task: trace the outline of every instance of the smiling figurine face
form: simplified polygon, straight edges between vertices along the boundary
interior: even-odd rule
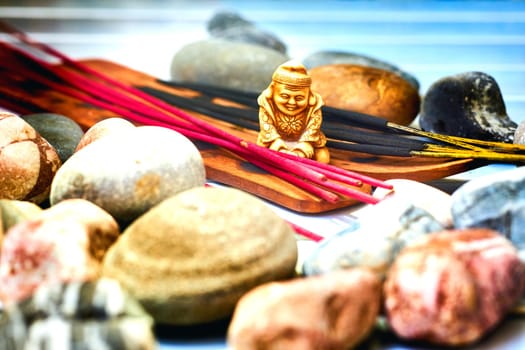
[[[299,114],[304,112],[308,105],[308,101],[310,89],[309,87],[301,87],[285,85],[285,84],[276,83],[274,86],[274,92],[273,97],[275,105],[280,112],[291,116],[295,116]]]
[[[312,159],[325,163],[329,163],[330,157],[326,142],[326,137],[321,130],[323,101],[320,95],[310,89],[312,80],[304,65],[297,61],[291,60],[280,65],[273,73],[271,83],[258,97],[260,130],[258,135],[257,144],[274,150]]]

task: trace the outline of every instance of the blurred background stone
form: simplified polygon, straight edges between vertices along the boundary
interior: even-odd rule
[[[207,24],[207,28],[208,32],[212,37],[216,38],[248,43],[259,45],[275,50],[283,54],[287,53],[286,44],[275,35],[269,32],[264,30],[252,22],[245,19],[237,13],[225,11],[216,13],[209,21]]]
[[[222,39],[208,39],[189,44],[179,50],[173,58],[171,65],[171,79],[175,81],[200,83],[254,92],[260,92],[265,89],[270,82],[274,70],[288,59],[286,55],[259,45],[230,41]]]

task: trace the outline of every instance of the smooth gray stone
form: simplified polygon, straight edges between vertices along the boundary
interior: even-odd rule
[[[37,113],[20,116],[29,124],[45,139],[55,148],[60,159],[64,163],[74,152],[77,145],[84,134],[84,132],[78,123],[67,117],[59,114],[49,113]]]
[[[324,240],[320,244],[303,263],[303,273],[308,276],[321,274],[352,267],[368,267],[382,277],[384,276],[397,255],[402,249],[431,232],[441,231],[445,228],[429,213],[425,210],[412,205],[408,205],[398,219],[398,227],[392,227],[391,222],[379,223],[361,222],[360,227],[355,230],[346,230]]]
[[[217,38],[248,43],[259,45],[275,50],[283,54],[287,54],[287,46],[278,37],[271,33],[260,28],[253,23],[243,18],[235,12],[219,12],[210,19],[207,26],[208,32],[212,37]]]
[[[102,138],[86,146],[71,156],[56,173],[51,186],[50,203],[54,205],[65,199],[74,198],[82,198],[92,202],[108,212],[124,227],[154,206],[171,196],[194,187],[203,186],[205,182],[205,169],[202,157],[195,145],[188,138],[173,130],[158,126],[137,126]]]
[[[520,249],[525,248],[525,165],[515,169],[485,176],[469,181],[456,190],[452,195],[451,209],[455,228],[459,228],[482,227],[493,229],[511,240],[514,245]]]
[[[437,81],[430,86],[422,101],[422,106],[419,121],[421,128],[426,131],[490,141],[513,142],[514,135],[517,124],[511,120],[507,114],[505,104],[499,87],[494,78],[484,72],[467,72],[461,74],[445,77]]]
[[[273,71],[281,64],[287,61],[288,57],[274,50],[257,45],[218,39],[209,39],[188,44],[176,53],[172,60],[171,67],[171,77],[173,81],[200,83],[252,92],[262,92],[271,82]]]
[[[409,83],[417,90],[419,90],[420,85],[418,80],[413,76],[394,65],[384,61],[368,56],[355,53],[340,51],[319,51],[311,54],[303,59],[303,64],[309,69],[319,66],[334,64],[348,64],[359,65],[381,69],[389,71],[398,75],[404,79]]]

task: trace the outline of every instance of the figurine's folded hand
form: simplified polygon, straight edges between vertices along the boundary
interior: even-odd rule
[[[299,142],[294,148],[293,150],[296,155],[307,158],[312,158],[314,154],[314,149],[311,143],[307,142]]]
[[[288,148],[286,144],[281,138],[276,138],[272,143],[269,148],[276,151],[288,150]]]

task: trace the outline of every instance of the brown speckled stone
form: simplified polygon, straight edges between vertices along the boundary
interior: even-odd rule
[[[0,198],[6,199],[27,200],[39,204],[48,198],[51,183],[61,163],[56,150],[27,123],[22,118],[10,113],[0,112]]]

